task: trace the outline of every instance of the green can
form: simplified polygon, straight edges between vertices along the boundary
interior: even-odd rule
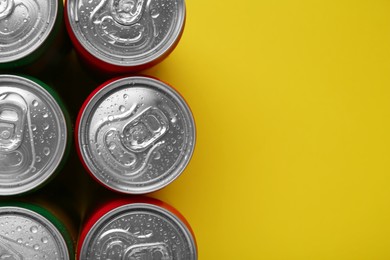
[[[0,259],[8,259],[13,260],[20,259],[75,260],[74,244],[74,241],[66,223],[58,215],[47,209],[33,204],[21,203],[0,203]]]
[[[64,37],[63,10],[63,4],[62,0],[2,0],[0,3],[0,69],[4,70],[11,69],[31,64],[41,59],[48,60],[44,56],[49,55],[55,57],[53,50],[57,52],[60,45],[58,41]],[[41,67],[41,64],[38,64],[34,67]]]
[[[0,196],[19,195],[34,191],[50,181],[61,169],[69,152],[71,141],[71,128],[68,113],[55,91],[43,83],[33,78],[14,75],[0,75],[0,192]]]

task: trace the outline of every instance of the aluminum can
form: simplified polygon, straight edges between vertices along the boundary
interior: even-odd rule
[[[142,194],[154,191],[166,186],[178,177],[186,167],[193,153],[195,144],[195,126],[192,114],[184,99],[173,89],[159,80],[147,77],[126,77],[106,82],[96,89],[86,100],[79,114],[76,124],[76,142],[81,161],[94,178],[104,186],[118,192],[132,194]]]
[[[44,208],[31,204],[22,203],[6,204],[1,203],[0,208],[0,259],[13,259],[11,260],[24,259],[71,260],[75,259],[75,255],[73,247],[74,242],[63,223],[53,214]]]
[[[43,56],[46,52],[50,52],[53,57],[52,47],[63,26],[63,5],[62,0],[0,0],[0,69],[10,69],[30,64],[36,61]]]
[[[121,200],[115,200],[107,203],[94,212],[86,222],[82,230],[79,240],[77,258],[79,260],[98,260],[109,259],[113,260],[130,259],[185,260],[197,260],[197,248],[194,235],[190,226],[183,216],[174,208],[160,201],[152,199],[123,199]]]
[[[67,114],[60,100],[54,91],[44,84],[36,79],[13,75],[0,75],[0,195],[17,195],[32,191],[48,182],[60,168],[63,164],[70,145],[70,138],[68,137],[69,129]]]
[[[110,74],[126,73],[132,71],[138,71],[150,67],[164,59],[177,45],[181,37],[184,27],[186,14],[184,0],[93,0],[89,1],[83,0],[67,0],[65,10],[65,21],[71,39],[77,51],[86,63],[100,71],[106,72]]]

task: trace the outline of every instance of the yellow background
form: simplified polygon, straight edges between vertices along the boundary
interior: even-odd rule
[[[390,13],[390,0],[330,0],[247,0],[233,1],[187,0],[187,23],[182,40],[177,48],[167,60],[146,72],[172,84],[181,92],[193,110],[197,125],[197,147],[191,163],[181,177],[171,185],[151,195],[174,205],[186,216],[196,233],[200,260],[233,259],[390,259]]]

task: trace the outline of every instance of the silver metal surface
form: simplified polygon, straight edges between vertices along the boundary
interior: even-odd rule
[[[108,63],[120,66],[134,66],[148,63],[162,56],[178,39],[183,29],[185,18],[185,7],[184,0],[69,0],[67,8],[71,26],[78,40],[86,50],[94,56]]]
[[[180,260],[197,260],[197,253],[194,239],[186,226],[174,215],[170,212],[160,207],[154,205],[138,203],[140,204],[131,204],[114,209],[102,217],[90,230],[82,244],[80,255],[80,260],[99,260],[108,259],[112,260],[133,259]]]
[[[64,239],[59,231],[51,222],[42,216],[30,210],[18,207],[0,207],[0,259],[19,260],[46,260],[66,260],[70,259],[65,240]]]
[[[0,0],[0,63],[15,61],[27,56],[33,52],[41,46],[43,42],[47,39],[53,28],[56,20],[58,9],[58,0]]]
[[[9,75],[0,75],[0,195],[9,195],[20,194],[35,188],[47,180],[54,172],[63,158],[67,142],[67,131],[65,119],[61,109],[53,97],[44,89],[36,83],[28,79],[22,77]]]
[[[193,153],[195,142],[195,127],[193,118],[189,108],[180,95],[167,85],[157,80],[144,77],[130,77],[118,80],[109,84],[95,94],[86,107],[81,117],[78,135],[81,152],[86,165],[95,177],[110,188],[124,193],[139,194],[154,191],[167,185],[180,175],[187,165]]]

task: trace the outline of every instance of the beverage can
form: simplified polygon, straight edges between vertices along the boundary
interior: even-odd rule
[[[113,74],[124,73],[141,70],[150,67],[164,59],[177,45],[181,37],[184,28],[186,13],[184,0],[93,0],[89,1],[81,0],[67,0],[65,10],[65,21],[71,39],[77,51],[86,63],[97,70]]]
[[[132,199],[122,199],[110,201],[104,204],[93,213],[83,226],[78,246],[77,260],[98,260],[109,259],[113,260],[128,259],[153,259],[176,260],[197,260],[197,248],[194,234],[190,226],[183,216],[175,209],[167,204],[157,200],[148,198],[138,199]]]
[[[75,255],[73,247],[74,242],[63,223],[54,215],[46,209],[36,205],[24,203],[12,203],[10,204],[0,203],[0,259],[24,259],[71,260],[75,259]]]
[[[54,47],[56,39],[60,35],[63,24],[63,5],[62,0],[1,0],[0,5],[0,70],[12,69],[31,64],[39,60],[47,52],[54,53],[50,50]]]
[[[69,123],[67,119],[68,115],[57,94],[49,87],[36,79],[13,75],[0,75],[0,195],[19,195],[37,189],[50,180],[63,164],[70,146]]]
[[[172,88],[166,84],[154,78],[137,76],[114,79],[103,84],[92,93],[85,102],[79,114],[76,124],[76,142],[81,161],[94,178],[105,187],[118,192],[132,194],[142,194],[154,191],[166,186],[178,177],[186,167],[190,160],[194,150],[195,142],[195,123],[189,107],[182,97]]]

